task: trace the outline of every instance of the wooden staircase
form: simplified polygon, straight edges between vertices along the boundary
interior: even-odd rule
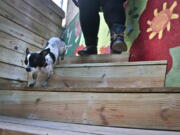
[[[128,63],[128,54],[123,54],[121,55],[93,56],[87,57],[66,57],[64,63],[56,67],[55,74],[50,83],[49,87],[45,88],[39,87],[33,88],[21,87],[17,88],[1,87],[0,90],[0,115],[4,115],[0,117],[0,135],[6,135],[8,131],[15,132],[19,135],[21,133],[26,135],[31,133],[32,134],[75,135],[98,135],[145,135],[143,134],[152,135],[170,135],[178,135],[180,130],[180,88],[168,88],[164,87],[166,66],[167,62],[165,61],[136,62]],[[45,76],[42,76],[38,79],[40,80]],[[126,129],[128,128],[139,128],[137,129]],[[67,124],[69,123],[77,123],[75,124]],[[79,124],[86,124],[84,125],[77,125]],[[98,127],[100,126],[107,126],[105,127]],[[154,129],[158,130],[160,131],[154,131]],[[161,130],[170,130],[168,131],[163,131]]]

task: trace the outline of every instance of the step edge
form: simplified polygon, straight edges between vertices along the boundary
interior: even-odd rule
[[[157,133],[167,133],[167,134],[171,132],[172,133],[177,133],[176,135],[179,133],[175,131],[171,130],[156,130],[150,129],[132,128],[118,127],[102,126],[96,126],[90,125],[78,124],[68,123],[58,122],[48,121],[40,120],[36,120],[21,118],[5,116],[1,116],[0,114],[0,122],[3,123],[3,122],[5,123],[16,124],[28,126],[32,126],[37,127],[35,126],[42,128],[47,128],[57,130],[63,130],[67,131],[84,133],[86,132],[85,130],[89,129],[89,132],[93,134],[96,134],[96,132],[104,132],[106,131],[108,135],[110,130],[111,131],[113,130],[115,132],[122,131],[122,130],[126,132],[135,131],[151,131]],[[76,130],[76,129],[67,130],[67,128],[64,128],[63,125],[66,125],[66,127],[71,126],[80,127],[80,128]],[[45,122],[49,124],[46,124],[42,126],[43,125],[41,124]],[[95,130],[95,132],[93,128],[97,129]],[[51,127],[47,126],[50,125]],[[85,129],[81,129],[84,128],[85,126]],[[35,122],[34,124],[32,123]]]
[[[104,63],[90,63],[74,64],[64,64],[55,66],[56,70],[58,68],[69,68],[74,67],[72,68],[79,67],[97,67],[112,66],[141,66],[145,65],[143,66],[148,65],[167,65],[167,61],[165,60],[161,60],[163,61],[146,61],[130,62],[120,62]]]
[[[25,91],[38,92],[70,92],[75,93],[79,92],[86,93],[180,93],[180,87],[158,87],[142,88],[51,88],[37,87],[33,88],[25,87],[12,87],[14,88],[6,87],[2,87],[1,86],[0,91],[22,91],[27,92]]]

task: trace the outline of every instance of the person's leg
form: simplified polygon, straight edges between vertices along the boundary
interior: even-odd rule
[[[80,19],[80,22],[82,30],[85,40],[86,45],[86,49],[82,50],[81,50],[77,53],[82,56],[83,55],[97,54],[97,50],[98,34],[100,18],[99,17],[99,7],[100,5],[99,0],[79,0]]]
[[[127,51],[127,47],[125,43],[124,42],[124,33],[123,35],[125,28],[125,18],[126,20],[125,14],[125,10],[123,6],[125,0],[101,0],[101,4],[103,8],[104,16],[106,22],[111,32],[111,47],[112,53],[121,53],[123,51]]]

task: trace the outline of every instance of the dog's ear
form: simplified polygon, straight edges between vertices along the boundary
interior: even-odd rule
[[[50,53],[50,48],[46,49],[40,52],[40,55],[44,57],[48,54]]]
[[[24,62],[26,66],[28,63],[27,55],[31,53],[30,52],[28,48],[26,50],[26,56]]]
[[[28,47],[26,50],[26,54],[27,56],[30,52]]]

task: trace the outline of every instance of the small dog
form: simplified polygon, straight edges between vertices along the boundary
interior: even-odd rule
[[[52,75],[53,75],[53,71],[54,65],[59,63],[59,59],[60,57],[62,61],[64,58],[64,56],[66,52],[71,45],[70,46],[66,46],[65,44],[60,38],[56,37],[52,37],[46,44],[45,48],[40,52],[38,53],[31,53],[27,47],[26,51],[26,55],[24,63],[26,64],[26,71],[28,72],[32,72],[32,74],[33,82],[28,85],[30,87],[34,87],[36,84],[36,82],[38,75],[39,72],[44,72],[48,74],[47,78],[45,80],[41,85],[41,86],[45,86],[44,87],[48,85],[48,82]]]

